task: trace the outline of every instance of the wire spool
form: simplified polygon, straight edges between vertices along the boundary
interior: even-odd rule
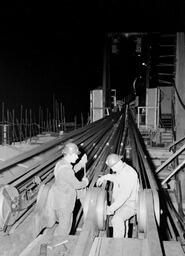
[[[145,190],[140,190],[139,193],[139,198],[138,196],[139,202],[138,213],[137,217],[138,219],[138,229],[140,233],[145,233],[146,231],[146,220],[147,216],[146,203],[146,194]],[[156,221],[159,227],[160,223],[160,205],[158,191],[156,190],[152,190],[153,201],[154,209],[154,213]]]
[[[94,187],[89,189],[88,188],[84,202],[84,210],[83,208],[84,214],[84,219],[88,218],[92,218],[91,219],[97,226],[99,230],[105,230],[106,212],[107,202],[107,198],[106,191],[103,189],[96,187]]]
[[[46,184],[42,184],[39,189],[37,196],[37,200],[35,208],[36,213],[37,212],[42,211],[46,203],[48,196],[49,191],[53,183],[53,182],[53,181]]]
[[[159,227],[160,225],[160,206],[159,195],[157,190],[152,190],[153,197],[154,203],[154,212],[157,224],[158,224]]]
[[[0,188],[0,226],[3,230],[6,226],[14,224],[18,216],[19,210],[19,194],[16,188],[10,185],[5,185]]]
[[[37,200],[34,212],[33,219],[33,236],[36,237],[41,231],[44,227],[49,226],[49,220],[46,215],[47,214],[46,209],[47,202],[50,189],[53,183],[51,182],[47,184],[42,184],[39,189],[37,197]]]
[[[88,218],[87,217],[88,211],[90,212],[91,209],[93,212],[93,218],[95,217],[94,212],[93,206],[95,209],[96,205],[97,195],[97,191],[95,187],[92,188],[89,188],[86,193],[86,195],[84,201],[84,209],[83,207],[84,219]]]
[[[38,212],[42,210],[44,206],[47,199],[48,194],[49,190],[49,187],[44,184],[42,184],[39,189],[37,196],[37,200],[35,208],[35,211]]]
[[[144,190],[139,190],[138,203],[138,210],[137,214],[138,224],[138,231],[141,233],[145,233],[146,231],[146,217],[147,219],[146,212],[146,199]]]
[[[105,224],[106,218],[107,214],[106,216],[107,202],[107,194],[105,190],[100,188],[98,189],[101,191],[97,191],[98,194],[96,206],[96,217],[97,223],[99,230],[105,230]]]

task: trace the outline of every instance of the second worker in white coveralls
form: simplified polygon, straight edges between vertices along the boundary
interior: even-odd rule
[[[112,170],[115,174],[107,174],[103,176],[98,179],[96,184],[99,186],[105,181],[109,181],[113,182],[113,191],[112,195],[113,201],[111,205],[107,207],[107,215],[113,215],[112,219],[113,233],[113,237],[118,238],[128,237],[126,233],[129,231],[125,229],[125,221],[132,217],[132,216],[136,214],[136,209],[138,196],[139,186],[139,181],[137,173],[131,166],[121,160],[122,156],[115,154],[111,154],[106,158],[106,163]]]
[[[87,186],[89,182],[87,178],[83,177],[82,181],[79,181],[75,176],[75,172],[79,171],[83,167],[84,167],[87,161],[87,156],[84,154],[78,164],[73,167],[73,165],[79,157],[80,151],[75,143],[67,143],[62,151],[63,155],[62,159],[58,161],[54,169],[54,173],[55,181],[51,188],[52,192],[52,196],[53,200],[52,199],[53,209],[55,210],[59,223],[59,224],[55,231],[54,235],[67,235],[70,233],[72,222],[72,216],[77,196],[77,190],[83,189]]]

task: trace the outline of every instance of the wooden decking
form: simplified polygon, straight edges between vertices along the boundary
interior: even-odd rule
[[[147,239],[140,239],[126,238],[122,239],[117,238],[97,237],[94,241],[89,256],[113,256],[111,255],[118,256],[150,256],[155,255],[155,248],[153,248],[153,252],[150,254],[148,254],[148,243]],[[41,235],[24,250],[19,256],[41,256],[40,252],[41,244],[48,244],[47,249],[47,256],[56,256],[58,255],[69,256],[74,254],[75,246],[77,242],[78,236],[73,236],[71,235],[67,237],[55,237],[50,241],[51,237],[45,234],[46,235]],[[175,241],[164,241],[163,244],[164,255],[169,256],[185,256],[181,246],[179,242]],[[65,241],[65,246],[59,244]]]
[[[130,238],[118,239],[102,237],[99,237],[95,239],[95,240],[89,256],[113,256],[111,255],[118,256],[147,256],[154,255],[151,251],[150,255],[148,253],[147,244],[147,239],[134,239]],[[164,241],[163,243],[164,251],[164,255],[171,256],[184,256],[184,253],[179,242],[173,241]],[[155,251],[155,248],[152,249]]]

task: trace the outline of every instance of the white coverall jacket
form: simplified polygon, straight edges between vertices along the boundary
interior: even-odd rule
[[[80,162],[74,166],[74,168],[64,158],[57,162],[57,163],[54,169],[54,171],[55,181],[50,190],[49,195],[50,200],[49,204],[52,209],[55,210],[58,220],[59,218],[59,223],[58,227],[56,231],[56,235],[66,235],[70,232],[72,221],[72,214],[77,196],[77,190],[81,189],[86,187],[87,185],[86,181],[79,181],[75,176],[75,172],[79,171],[82,167],[80,163]]]
[[[87,184],[86,183],[85,181],[79,181],[75,176],[74,170],[76,172],[80,170],[82,167],[80,163],[75,165],[73,169],[71,164],[65,161],[65,159],[61,159],[56,165],[54,171],[55,181],[52,188],[54,197],[53,200],[53,205],[54,209],[67,208],[68,208],[68,210],[72,212],[73,211],[77,195],[77,190],[80,189],[85,188]]]
[[[136,212],[137,203],[138,197],[139,185],[139,181],[137,173],[132,167],[125,163],[124,164],[124,165],[120,171],[119,173],[113,174],[108,174],[108,179],[113,182],[113,193],[112,195],[113,201],[110,207],[112,212],[113,210],[115,213],[112,219],[113,231],[113,236],[116,237],[124,237],[125,229],[124,224],[125,226],[125,219],[126,220],[133,216]]]

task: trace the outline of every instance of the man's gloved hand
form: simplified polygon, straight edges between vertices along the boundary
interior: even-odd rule
[[[87,156],[88,155],[84,154],[81,159],[80,162],[81,165],[84,166],[85,166],[85,165],[87,162]]]
[[[101,186],[102,184],[106,179],[105,180],[105,175],[97,179],[96,184],[97,186]]]
[[[96,184],[97,186],[101,186],[104,181],[108,181],[111,180],[111,174],[108,174],[104,175],[97,179]]]
[[[87,177],[83,177],[82,180],[83,181],[87,182],[86,183],[86,187],[89,183],[89,181]]]
[[[114,214],[114,210],[112,210],[111,206],[107,206],[107,210],[106,214],[109,215],[113,215]]]

